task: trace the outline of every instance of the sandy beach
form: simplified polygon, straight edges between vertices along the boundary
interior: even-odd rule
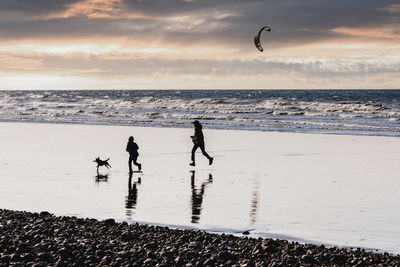
[[[205,128],[206,148],[216,161],[210,167],[207,160],[198,151],[196,167],[189,167],[192,129],[153,128],[114,126],[99,126],[64,124],[1,123],[0,132],[0,161],[1,169],[0,208],[36,212],[47,211],[56,215],[96,218],[101,220],[111,218],[117,221],[136,222],[185,229],[197,229],[212,232],[240,235],[247,230],[251,237],[276,238],[328,246],[357,247],[398,254],[400,236],[397,230],[399,220],[397,190],[399,186],[397,156],[400,146],[400,139],[387,137],[330,135],[245,131],[213,130]],[[128,156],[125,150],[127,139],[132,134],[140,147],[139,162],[143,163],[143,173],[136,173],[129,179],[127,162]],[[101,179],[96,179],[95,157],[110,158],[111,169],[100,168]]]

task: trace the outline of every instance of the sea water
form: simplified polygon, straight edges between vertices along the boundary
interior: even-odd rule
[[[201,120],[208,128],[270,131],[325,133],[362,135],[400,136],[400,90],[142,90],[110,90],[66,91],[44,90],[42,91],[0,91],[0,121],[22,121],[72,123],[166,127],[190,127],[193,120]]]

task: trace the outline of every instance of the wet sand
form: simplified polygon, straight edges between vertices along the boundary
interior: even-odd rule
[[[117,221],[137,222],[183,229],[189,228],[240,235],[245,231],[249,231],[251,237],[277,238],[330,246],[355,247],[399,253],[400,237],[398,230],[400,200],[397,191],[400,185],[398,158],[400,143],[398,138],[366,136],[349,136],[217,130],[204,129],[207,151],[215,158],[213,166],[208,166],[208,162],[198,151],[196,168],[189,167],[192,129],[184,129],[99,126],[62,124],[0,123],[0,167],[1,173],[0,208],[38,212],[45,210],[54,214],[101,219],[113,218]],[[130,135],[134,136],[140,148],[139,162],[143,163],[143,173],[133,173],[130,180],[127,163],[128,156],[125,150],[127,139]],[[101,176],[97,176],[94,160],[98,156],[104,159],[110,157],[111,170],[100,168]]]

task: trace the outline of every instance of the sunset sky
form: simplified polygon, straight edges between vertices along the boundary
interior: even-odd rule
[[[0,0],[0,89],[220,89],[271,89],[400,88],[400,1],[382,0],[155,0]],[[263,33],[260,38],[265,52],[259,52],[254,45],[254,37],[260,28],[269,25],[273,31]]]

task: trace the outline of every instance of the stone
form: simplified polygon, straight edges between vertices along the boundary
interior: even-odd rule
[[[107,219],[102,222],[107,226],[114,226],[116,224],[114,219]]]

